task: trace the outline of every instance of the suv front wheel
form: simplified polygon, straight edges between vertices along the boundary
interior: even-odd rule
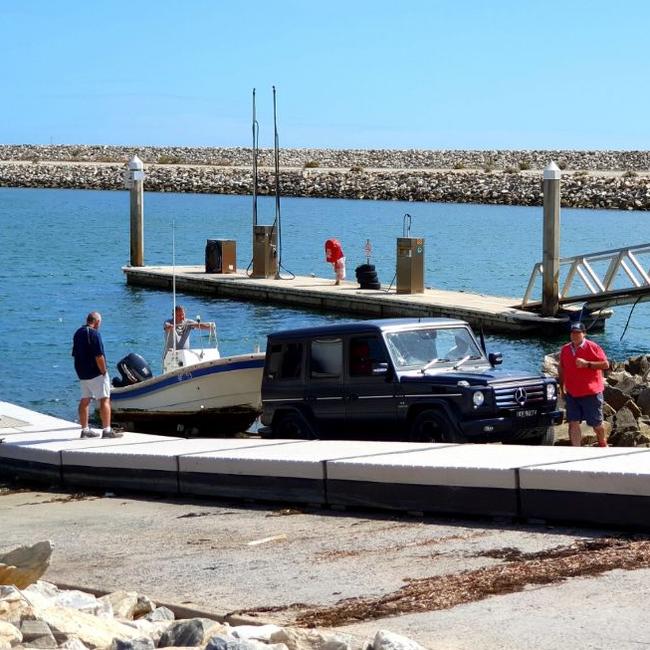
[[[416,416],[411,426],[410,437],[410,442],[436,442],[459,443],[465,442],[464,438],[454,425],[444,413],[433,409],[429,409],[423,411]]]
[[[302,439],[315,439],[316,437],[312,428],[306,420],[301,414],[294,412],[279,414],[273,424],[273,433],[275,438]]]

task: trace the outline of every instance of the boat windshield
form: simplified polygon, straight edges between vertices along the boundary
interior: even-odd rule
[[[198,319],[194,321],[184,321],[183,325],[178,325],[173,329],[165,329],[162,362],[162,373],[168,372],[180,367],[184,367],[220,358],[216,334],[216,325],[212,322],[201,323]],[[175,336],[176,348],[172,347],[174,343]]]
[[[394,332],[390,332],[385,335],[388,348],[395,366],[397,370],[419,369],[426,370],[436,367],[453,368],[460,360],[482,360],[484,357],[469,329],[464,327],[451,327],[449,328],[425,328]]]

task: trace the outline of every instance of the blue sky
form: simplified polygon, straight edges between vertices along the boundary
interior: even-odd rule
[[[0,51],[3,62],[0,143],[222,146],[251,146],[251,90],[256,86],[261,147],[273,146],[271,85],[277,88],[280,145],[284,147],[474,149],[650,149],[650,37],[650,3],[645,1],[551,0],[532,2],[524,0],[346,0],[154,1],[0,0]]]

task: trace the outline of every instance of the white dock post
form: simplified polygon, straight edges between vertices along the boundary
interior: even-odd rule
[[[542,316],[555,316],[559,309],[559,270],[560,248],[560,201],[561,193],[560,189],[561,171],[552,160],[543,172],[543,286],[542,299]]]
[[[128,162],[128,170],[126,176],[126,187],[130,189],[130,266],[140,267],[144,266],[143,215],[143,182],[145,177],[143,161],[135,154]]]

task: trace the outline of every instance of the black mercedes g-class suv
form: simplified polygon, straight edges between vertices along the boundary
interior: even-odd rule
[[[494,369],[501,361],[501,354],[485,354],[466,321],[442,318],[406,318],[362,321],[285,331],[269,335],[262,384],[262,434],[280,438],[371,439],[452,442],[482,442],[497,441],[522,444],[554,444],[554,424],[562,423],[562,412],[557,409],[557,386],[554,379],[540,375]]]

